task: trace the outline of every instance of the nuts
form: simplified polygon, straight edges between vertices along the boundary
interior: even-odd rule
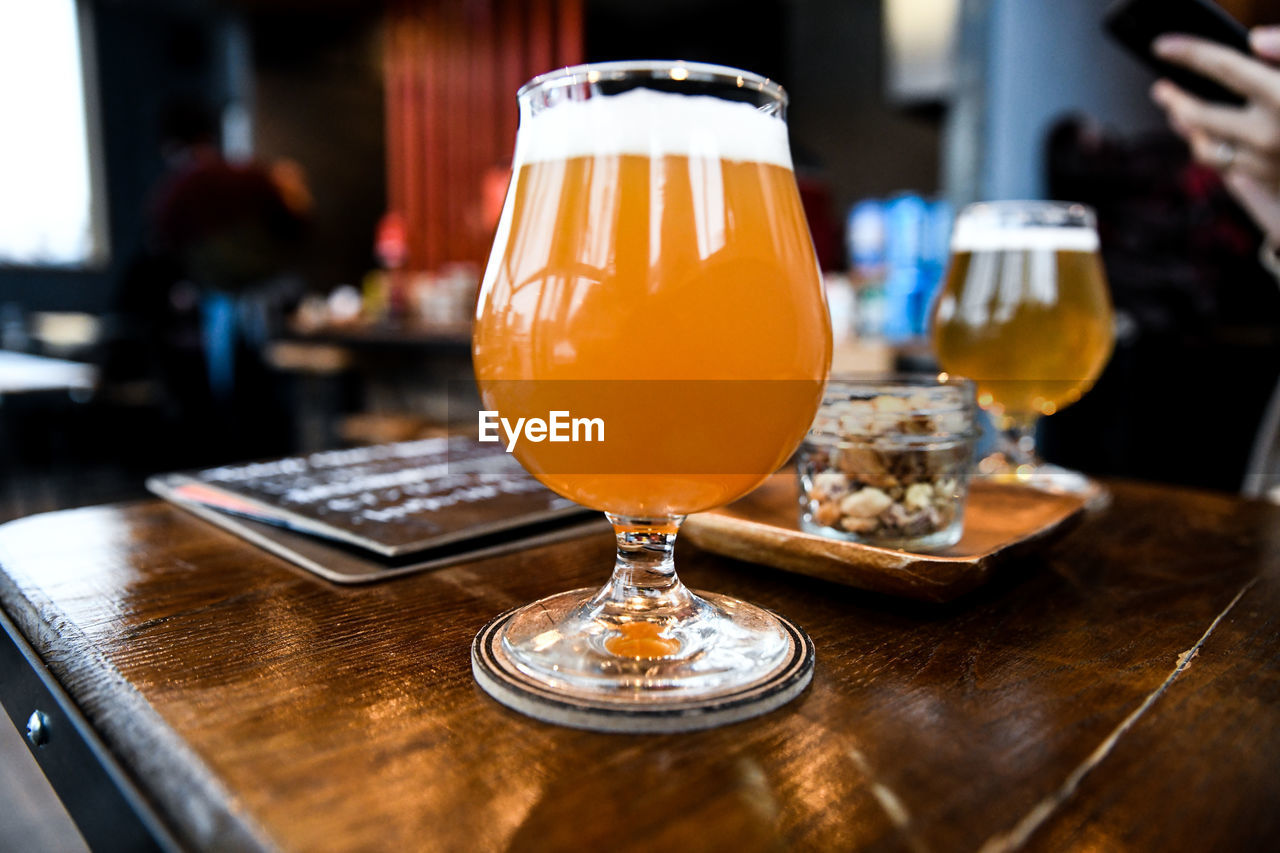
[[[840,511],[845,515],[864,519],[876,516],[891,506],[895,502],[887,494],[879,489],[871,487],[865,487],[855,493],[849,495],[839,502]]]
[[[814,519],[820,524],[829,527],[834,527],[839,523],[842,517],[840,508],[833,500],[820,504],[814,513]]]
[[[918,482],[911,485],[906,489],[903,504],[906,508],[912,510],[925,509],[930,505],[934,494],[934,487],[929,483]]]
[[[881,456],[869,447],[844,447],[837,452],[837,468],[854,481],[865,483],[881,488],[892,488],[899,485],[898,479],[887,469]]]
[[[868,533],[872,532],[879,526],[879,522],[873,518],[863,518],[845,517],[840,520],[840,527],[848,532],[859,533]]]
[[[971,415],[953,387],[912,388],[907,394],[882,393],[862,399],[840,400],[825,406],[815,421],[812,438],[805,446],[800,461],[802,488],[802,514],[807,523],[870,542],[881,541],[892,544],[932,535],[951,527],[959,516],[965,495],[972,447]],[[938,392],[952,392],[952,398]]]
[[[829,470],[824,470],[817,474],[809,491],[811,496],[821,501],[840,497],[848,492],[849,485],[846,476],[841,472]]]

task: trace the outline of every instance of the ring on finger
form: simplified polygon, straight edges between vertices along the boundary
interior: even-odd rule
[[[1233,143],[1227,140],[1221,140],[1216,145],[1213,155],[1219,169],[1224,170],[1229,169],[1234,163],[1238,154],[1237,146]]]

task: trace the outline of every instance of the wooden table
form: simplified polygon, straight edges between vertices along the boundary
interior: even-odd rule
[[[670,850],[1240,850],[1274,848],[1280,826],[1280,507],[1218,495],[1117,483],[1114,506],[1037,555],[1011,565],[997,583],[946,607],[908,604],[680,547],[679,565],[692,586],[737,594],[785,613],[809,631],[819,648],[814,684],[798,701],[764,718],[693,735],[608,736],[547,726],[503,709],[479,691],[469,673],[468,647],[474,633],[496,612],[554,591],[602,581],[612,553],[607,534],[361,588],[341,588],[319,581],[171,507],[153,502],[53,513],[0,527],[0,601],[70,709],[49,708],[48,743],[34,752],[57,784],[59,749],[95,748],[103,778],[163,843],[198,848],[498,850],[503,849]],[[8,707],[20,727],[34,708]],[[94,810],[70,801],[83,827]]]

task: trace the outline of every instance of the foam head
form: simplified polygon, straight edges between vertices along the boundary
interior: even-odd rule
[[[951,251],[958,252],[1018,251],[1022,250],[1095,252],[1100,247],[1097,232],[1089,227],[1068,226],[1020,225],[977,220],[967,220],[962,217],[956,224],[951,241]]]
[[[654,157],[672,155],[774,164],[792,168],[785,121],[760,111],[749,104],[700,95],[684,95],[639,88],[616,95],[596,95],[584,100],[568,100],[522,117],[514,158],[517,169],[523,163],[580,157],[630,154]]]

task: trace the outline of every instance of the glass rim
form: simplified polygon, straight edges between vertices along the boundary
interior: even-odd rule
[[[889,432],[873,435],[843,435],[834,431],[811,430],[802,439],[799,449],[817,449],[821,450],[870,448],[881,450],[904,448],[913,450],[933,448],[948,448],[977,443],[977,439],[982,435],[982,430],[975,428],[949,432],[916,434],[901,432]]]
[[[967,377],[951,374],[944,371],[930,372],[889,371],[891,372],[841,373],[829,375],[825,383],[824,396],[832,386],[847,385],[858,387],[883,386],[902,386],[910,388],[932,388],[953,387],[961,389],[976,388],[974,380]]]
[[[942,443],[974,440],[980,433],[976,418],[976,383],[970,378],[941,373],[922,373],[893,372],[889,373],[832,375],[824,388],[818,416],[822,415],[824,408],[855,399],[866,399],[882,388],[887,395],[904,396],[917,391],[933,389],[955,389],[955,399],[931,401],[937,404],[912,410],[909,414],[929,417],[960,413],[966,415],[966,421],[959,429],[927,434],[888,433],[877,436],[851,436],[811,426],[806,435],[805,443],[826,445],[843,442],[855,444],[894,442],[903,443]],[[868,423],[899,422],[903,415],[900,411],[871,414]],[[849,396],[854,392],[864,392],[866,397]]]
[[[980,215],[985,212],[998,215],[1020,212],[1060,212],[1068,216],[1075,215],[1082,221],[1071,223],[1058,223],[1064,227],[1090,227],[1097,219],[1096,210],[1090,205],[1083,202],[1063,200],[1025,199],[995,199],[972,202],[961,208],[956,215],[958,221],[961,217]]]
[[[687,80],[698,82],[734,84],[737,88],[745,88],[760,92],[773,98],[784,107],[789,104],[789,95],[780,84],[759,74],[725,65],[681,60],[622,60],[565,66],[533,77],[518,89],[516,95],[519,100],[531,92],[587,83],[596,83],[602,80],[617,81],[629,79],[665,79],[681,82]]]

